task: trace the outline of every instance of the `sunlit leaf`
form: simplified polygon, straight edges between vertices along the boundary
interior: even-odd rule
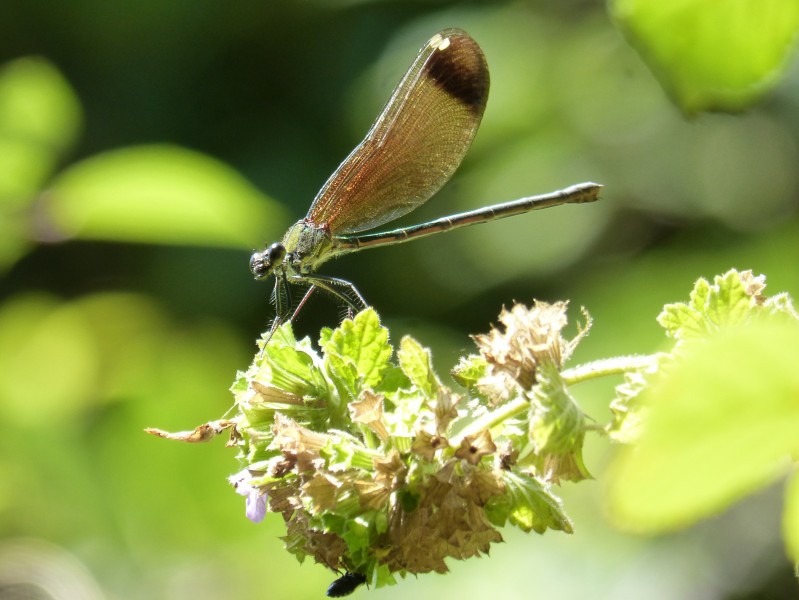
[[[614,0],[611,5],[615,18],[665,87],[686,113],[706,110],[741,110],[754,102],[775,83],[787,63],[795,44],[799,23],[799,3],[789,0]]]
[[[799,355],[799,325],[787,321],[778,323],[761,321],[723,331],[710,338],[689,343],[685,347],[685,353],[644,396],[649,409],[637,445],[622,452],[611,469],[609,491],[610,509],[617,522],[627,528],[644,531],[662,531],[686,525],[725,508],[735,501],[771,482],[786,470],[789,457],[799,452]]]
[[[462,386],[468,388],[473,388],[481,378],[485,377],[487,368],[487,362],[482,355],[469,355],[469,356],[461,358],[459,362],[451,372],[452,377]]]
[[[419,390],[428,398],[436,398],[440,384],[433,370],[430,352],[410,336],[404,336],[401,341],[397,356],[400,365],[404,373]]]
[[[520,472],[504,471],[502,475],[506,491],[504,495],[491,497],[486,507],[486,515],[492,523],[502,526],[508,521],[525,532],[535,531],[541,534],[548,529],[560,530],[569,533],[573,530],[571,522],[563,510],[562,502],[551,493],[550,489],[535,478]]]
[[[35,192],[39,190],[63,152],[73,144],[79,132],[82,118],[80,104],[72,88],[52,64],[41,58],[22,58],[6,64],[0,69],[0,207],[24,205],[31,201]]]
[[[585,422],[586,418],[554,365],[541,364],[537,372],[537,382],[531,394],[531,415],[529,425],[529,435],[536,448],[536,453],[531,459],[538,468],[538,472],[545,473],[550,481],[558,482],[562,480],[577,481],[591,476],[582,459],[582,448],[586,430]]]
[[[713,285],[703,278],[697,280],[691,293],[689,303],[666,304],[657,321],[670,336],[680,340],[692,339],[712,333],[722,327],[740,323],[755,309],[756,303],[747,293],[739,271],[731,270],[723,275],[715,276]]]
[[[361,385],[372,388],[379,384],[383,373],[389,366],[392,349],[388,342],[388,330],[380,325],[379,317],[373,309],[368,309],[356,315],[354,319],[346,319],[332,334],[323,347],[325,358],[329,365],[334,365],[337,373],[344,376],[345,371],[355,389]],[[345,370],[345,365],[350,365]]]
[[[263,362],[260,369],[268,369],[270,384],[280,389],[299,396],[316,393],[319,381],[319,377],[313,356],[309,353],[295,347],[279,343],[269,344],[263,354]]]
[[[264,196],[240,175],[222,163],[198,153],[176,147],[155,145],[122,149],[105,153],[76,164],[61,174],[53,184],[49,206],[51,219],[64,237],[170,244],[189,244],[253,248],[281,234],[286,225],[283,210]]]

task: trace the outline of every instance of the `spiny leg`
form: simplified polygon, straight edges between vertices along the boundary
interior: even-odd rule
[[[348,316],[352,317],[356,313],[365,309],[368,305],[360,293],[351,282],[338,278],[313,274],[315,275],[296,275],[290,276],[282,275],[277,277],[273,294],[273,299],[276,309],[276,314],[264,343],[264,349],[279,327],[287,321],[294,322],[310,297],[317,289],[321,289],[339,300],[346,306]],[[291,285],[308,285],[308,289],[292,313]]]
[[[310,285],[309,289],[308,289],[301,300],[298,304],[291,317],[290,322],[294,323],[299,313],[304,306],[307,301],[315,290],[317,289],[315,285]]]
[[[299,283],[305,283],[310,285],[314,288],[318,288],[328,293],[341,301],[353,314],[365,309],[368,305],[363,297],[351,282],[341,279],[333,277],[314,274],[315,275],[294,276],[293,280]]]
[[[291,310],[291,290],[289,282],[285,275],[280,275],[276,277],[272,300],[275,306],[276,313],[271,325],[269,332],[264,342],[263,348],[265,348],[279,327],[284,323]]]

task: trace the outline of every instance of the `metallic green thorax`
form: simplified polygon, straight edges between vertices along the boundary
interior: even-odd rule
[[[314,272],[320,265],[328,260],[346,252],[346,250],[337,252],[337,245],[326,227],[319,227],[303,219],[294,224],[286,233],[282,241],[287,253],[286,266],[289,270],[299,274],[307,275]]]

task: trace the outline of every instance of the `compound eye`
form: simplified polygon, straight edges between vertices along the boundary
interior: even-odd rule
[[[256,279],[266,279],[273,271],[273,270],[281,265],[287,253],[283,243],[274,243],[262,252],[257,252],[252,255],[250,259],[250,269]]]
[[[267,249],[266,253],[268,262],[271,267],[274,267],[282,263],[284,259],[286,254],[286,250],[282,243],[274,243]]]
[[[251,256],[249,265],[251,273],[258,279],[264,278],[269,274],[271,270],[264,258],[264,253],[260,252],[256,252]]]

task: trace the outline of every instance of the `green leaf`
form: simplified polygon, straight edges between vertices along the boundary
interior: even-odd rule
[[[468,389],[472,389],[481,378],[485,377],[487,366],[487,360],[481,355],[470,355],[467,357],[461,357],[458,364],[452,371],[451,375],[459,384]]]
[[[308,338],[296,341],[290,323],[285,323],[276,331],[266,345],[267,333],[258,341],[261,350],[246,373],[240,374],[231,388],[250,426],[261,425],[271,428],[276,410],[289,415],[295,420],[305,425],[312,423],[317,418],[323,418],[324,414],[317,409],[324,405],[329,395],[329,385],[321,369],[321,359],[312,347]],[[302,399],[312,399],[311,403],[305,404]],[[257,397],[252,397],[253,391],[258,393]]]
[[[258,343],[259,348],[268,348],[268,343],[273,340],[275,344],[285,345],[291,347],[297,347],[298,343],[294,334],[291,321],[287,321],[281,325],[272,334],[271,329],[263,332]]]
[[[328,345],[333,334],[333,329],[327,327],[323,327],[320,331],[319,343],[319,347],[323,348]]]
[[[489,521],[498,526],[504,526],[506,520],[526,532],[535,531],[542,534],[547,529],[561,530],[570,534],[573,530],[571,522],[565,514],[561,503],[540,481],[526,474],[503,470],[502,475],[506,490],[506,494],[490,497],[485,508]]]
[[[705,516],[717,513],[738,499],[768,484],[787,470],[789,457],[799,451],[799,326],[795,321],[774,318],[754,320],[745,325],[726,329],[708,338],[688,343],[664,375],[644,395],[648,412],[637,446],[621,451],[611,470],[608,494],[612,512],[619,524],[640,531],[664,531],[688,525]]]
[[[268,382],[273,386],[301,397],[306,395],[315,396],[319,394],[320,383],[323,379],[319,373],[313,356],[304,351],[272,341],[267,347],[262,361],[258,378]]]
[[[54,181],[48,206],[51,211],[50,218],[64,237],[150,243],[207,245],[250,249],[262,243],[264,239],[281,236],[286,224],[283,210],[264,196],[240,175],[222,163],[204,155],[177,147],[155,145],[128,148],[109,152],[87,159],[68,168]]]
[[[607,428],[608,433],[614,441],[621,443],[634,443],[640,435],[640,429],[644,418],[645,408],[641,406],[640,395],[649,387],[651,378],[657,370],[654,364],[649,370],[629,371],[625,373],[623,383],[615,387],[616,394],[609,407],[613,415],[613,419]]]
[[[696,309],[684,303],[666,304],[657,319],[659,324],[665,329],[668,335],[677,339],[698,337],[706,333],[706,325],[701,313]]]
[[[328,335],[324,335],[322,348],[325,355],[325,362],[333,376],[344,381],[355,398],[362,387],[374,389],[381,381],[382,375],[389,367],[392,349],[388,342],[388,330],[381,326],[376,312],[370,308],[361,312],[352,319],[345,319],[338,328]]]
[[[351,360],[334,353],[327,353],[324,359],[326,370],[338,392],[338,399],[343,399],[343,403],[339,400],[334,408],[334,412],[338,414],[343,414],[346,404],[357,400],[359,393],[359,379],[356,365]]]
[[[698,312],[703,311],[708,302],[712,290],[709,282],[703,278],[699,278],[695,283],[693,288],[689,295],[689,303],[691,308]]]
[[[327,468],[333,471],[341,471],[349,469],[358,468],[359,451],[363,449],[363,445],[354,443],[352,439],[346,438],[342,439],[329,440],[325,447],[320,450],[320,454],[326,461]],[[367,461],[368,467],[371,467],[371,461]],[[342,508],[339,504],[337,511]]]
[[[376,588],[387,586],[396,585],[396,580],[388,565],[384,564],[379,564],[374,570],[370,579],[369,583]]]
[[[384,371],[380,383],[374,389],[375,392],[380,393],[389,398],[394,399],[409,390],[412,386],[411,382],[401,368],[392,365]]]
[[[741,323],[745,320],[754,304],[751,297],[747,294],[738,271],[731,270],[723,275],[714,278],[715,285],[708,297],[707,304],[707,317],[715,324],[719,326],[727,326]]]
[[[19,59],[6,64],[0,70],[0,210],[10,206],[26,206],[41,189],[59,159],[76,141],[81,125],[82,118],[80,104],[73,90],[57,69],[45,59],[32,57]]]
[[[410,336],[404,336],[401,341],[398,356],[399,365],[408,378],[422,393],[426,397],[430,399],[436,398],[441,384],[433,370],[430,352]]]
[[[784,517],[783,522],[783,535],[785,539],[787,554],[796,565],[799,565],[799,474],[795,470],[786,488]]]
[[[367,522],[360,517],[359,519],[350,519],[345,524],[341,536],[347,545],[349,553],[354,555],[361,554],[366,554],[370,544],[370,529]]]
[[[586,430],[584,414],[570,393],[558,370],[554,365],[542,362],[536,375],[538,380],[532,391],[530,410],[529,435],[535,447],[535,454],[532,458],[540,473],[547,473],[548,478],[554,482],[563,479],[575,481],[590,477],[582,459],[582,448]]]
[[[778,81],[794,49],[799,28],[799,3],[793,0],[613,0],[611,7],[612,14],[630,41],[640,52],[662,84],[687,114],[707,110],[741,110],[755,102]]]
[[[666,330],[668,335],[680,341],[701,337],[725,327],[741,323],[760,310],[753,296],[748,293],[743,280],[752,281],[751,272],[731,270],[723,275],[714,277],[714,284],[710,285],[705,279],[701,278],[696,282],[688,303],[667,304],[656,320]]]
[[[80,129],[82,117],[80,103],[72,88],[57,69],[46,59],[38,57],[27,57],[5,64],[0,71],[0,134],[4,137],[23,139],[56,150],[66,149],[73,144]]]

